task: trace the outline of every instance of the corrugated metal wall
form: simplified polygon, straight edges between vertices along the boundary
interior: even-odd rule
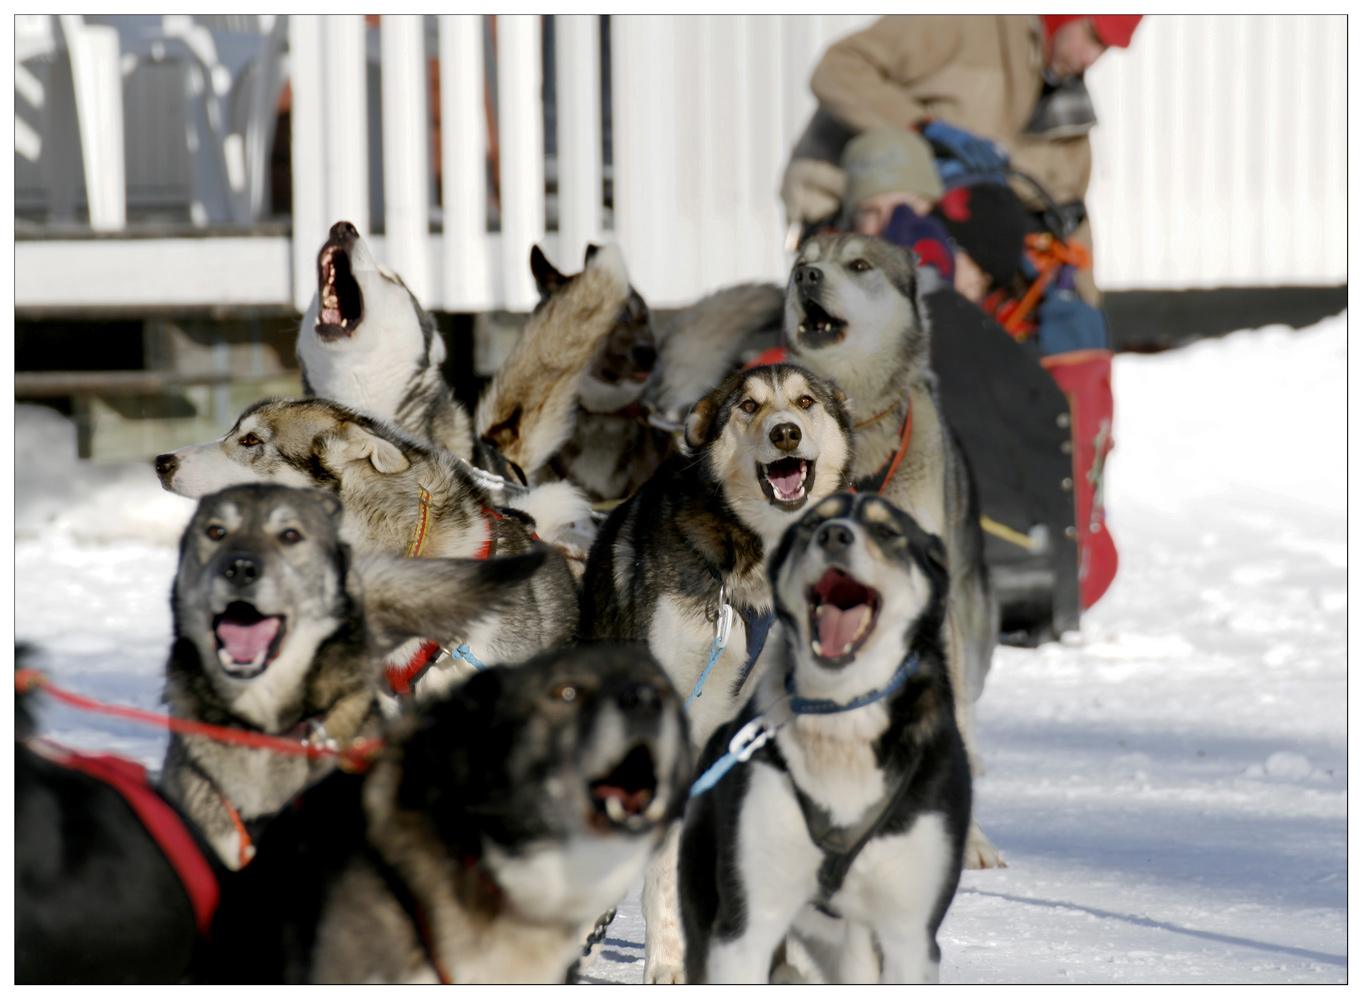
[[[1347,281],[1347,28],[1345,16],[1156,16],[1143,20],[1128,51],[1107,53],[1086,75],[1101,124],[1093,132],[1094,166],[1088,201],[1095,228],[1095,271],[1100,286],[1111,289],[1168,289],[1204,287],[1339,284]]]
[[[1096,276],[1100,286],[1113,290],[1335,284],[1346,282],[1346,19],[1342,16],[1153,16],[1141,23],[1129,50],[1111,50],[1087,75],[1100,123],[1093,133],[1094,167],[1088,201],[1095,232]],[[783,276],[783,216],[776,194],[785,157],[814,107],[807,80],[827,43],[874,20],[866,15],[796,16],[623,17],[614,19],[616,74],[617,232],[639,286],[663,303],[684,302],[722,282]]]

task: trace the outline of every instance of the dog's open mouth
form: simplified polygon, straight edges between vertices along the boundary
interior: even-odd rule
[[[351,335],[357,327],[363,312],[363,299],[358,282],[354,278],[348,253],[343,247],[335,244],[327,244],[321,251],[318,262],[320,311],[315,326],[315,332],[324,341],[334,341]]]
[[[824,661],[843,661],[855,654],[873,631],[880,611],[881,601],[878,593],[860,583],[848,573],[836,567],[829,567],[810,590],[809,605],[812,652]]]
[[[797,333],[801,340],[810,347],[817,348],[842,341],[846,325],[846,321],[833,316],[818,303],[809,298],[803,301],[804,318],[797,327]]]
[[[762,489],[769,501],[786,510],[795,510],[804,503],[813,484],[815,473],[815,461],[792,457],[778,460],[768,464],[757,464],[757,476]]]
[[[223,613],[214,618],[213,627],[218,643],[218,656],[223,669],[235,679],[248,679],[259,675],[277,655],[286,631],[284,619],[280,616],[264,616],[250,603],[238,601],[229,604]]]
[[[640,744],[635,746],[614,769],[601,778],[590,783],[589,790],[594,807],[589,823],[596,832],[605,833],[615,830],[640,831],[651,826],[661,818],[667,809],[663,799],[657,795],[658,781],[652,753],[647,746]]]

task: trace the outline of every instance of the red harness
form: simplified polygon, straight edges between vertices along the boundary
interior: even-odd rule
[[[89,775],[117,791],[133,810],[180,878],[191,903],[200,935],[207,939],[219,899],[219,884],[216,876],[181,817],[150,785],[145,768],[133,761],[113,755],[82,753],[41,739],[30,744],[33,749],[60,766]]]
[[[433,641],[425,641],[404,665],[387,665],[384,670],[386,679],[394,693],[400,696],[410,696],[415,682],[429,667],[440,654],[441,646]],[[424,546],[428,528],[430,496],[423,488],[420,493],[420,512],[407,553],[409,557],[419,556]],[[492,508],[485,506],[482,510],[487,526],[487,536],[473,559],[484,560],[495,557],[497,550],[497,531],[495,521],[504,520],[504,516]],[[532,538],[539,541],[538,533],[532,533]]]

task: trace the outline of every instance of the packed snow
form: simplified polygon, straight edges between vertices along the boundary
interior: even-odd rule
[[[987,772],[975,786],[979,818],[1008,861],[1007,869],[967,872],[939,935],[944,983],[1326,983],[1347,981],[1346,313],[1303,331],[1277,327],[1244,331],[1155,356],[1121,355],[1115,359],[1116,447],[1108,466],[1108,517],[1122,560],[1116,583],[1074,634],[1035,650],[1001,648],[977,710]],[[104,466],[76,460],[72,423],[48,408],[16,406],[15,631],[57,683],[98,698],[155,710],[171,625],[168,598],[179,534],[194,504],[161,491],[149,465]],[[44,732],[73,746],[115,750],[157,768],[165,742],[155,731],[46,703],[39,714]],[[587,982],[639,982],[644,968],[638,887],[624,903]]]

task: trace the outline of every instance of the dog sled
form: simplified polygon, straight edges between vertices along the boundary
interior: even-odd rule
[[[1068,238],[1082,219],[1082,206],[1058,206],[1037,180],[1010,167],[1006,170],[1034,188],[1047,208],[1038,216],[1044,229],[1027,237],[1027,290],[1011,301],[998,291],[978,306],[944,289],[926,296],[933,326],[933,364],[939,380],[942,405],[972,466],[979,493],[986,560],[1002,613],[1001,638],[1008,644],[1034,646],[1079,627],[1080,614],[1103,594],[1116,572],[1116,552],[1104,522],[1102,491],[1104,461],[1111,444],[1110,347],[1105,327],[1067,342],[1037,328],[1037,305],[1065,268],[1082,270],[1091,266],[1084,247]]]

